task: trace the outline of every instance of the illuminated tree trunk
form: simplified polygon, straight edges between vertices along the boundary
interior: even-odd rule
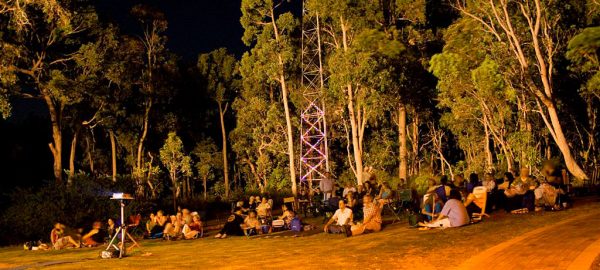
[[[406,119],[406,108],[404,104],[400,104],[398,111],[398,122],[399,144],[399,179],[407,179],[407,166],[408,168],[407,159],[407,136],[406,132],[407,128]]]
[[[69,162],[69,167],[68,184],[71,184],[75,173],[75,159],[77,142],[78,132],[74,132],[73,137],[71,143],[70,153]]]
[[[221,127],[222,143],[222,150],[223,166],[223,170],[225,185],[225,197],[228,198],[229,196],[230,191],[229,182],[229,168],[227,156],[227,136],[225,128],[224,117],[225,112],[227,111],[228,105],[229,104],[226,104],[224,109],[222,105],[219,101],[218,108],[219,106],[219,115]]]
[[[112,181],[115,182],[117,181],[117,159],[116,146],[116,142],[115,135],[113,130],[109,130],[109,135],[111,144],[111,148],[112,172]]]
[[[52,99],[48,93],[44,90],[42,90],[42,94],[45,102],[48,107],[50,116],[52,130],[52,134],[53,142],[49,143],[49,147],[54,159],[53,168],[56,183],[61,185],[62,181],[62,133],[59,120],[60,116]]]
[[[278,57],[280,71],[280,75],[278,80],[281,86],[284,109],[286,121],[287,134],[288,154],[290,173],[291,182],[292,186],[292,193],[295,198],[297,196],[296,173],[295,168],[295,164],[294,145],[291,120],[289,107],[288,100],[288,91],[286,82],[285,77],[285,69],[282,56],[280,53]],[[273,26],[275,38],[276,41],[279,42],[279,34],[276,22],[275,21],[275,13],[271,8],[271,22]]]

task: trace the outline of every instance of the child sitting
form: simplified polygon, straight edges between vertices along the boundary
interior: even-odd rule
[[[248,236],[260,233],[261,225],[259,221],[255,212],[251,211],[250,211],[247,217],[245,218],[243,226],[244,232],[245,235]]]

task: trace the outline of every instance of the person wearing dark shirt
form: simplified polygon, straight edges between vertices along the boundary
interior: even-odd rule
[[[243,236],[244,232],[241,226],[244,224],[244,219],[242,216],[242,211],[241,207],[236,207],[233,212],[228,218],[227,222],[221,230],[214,238],[218,238],[225,239],[228,235],[232,235]]]

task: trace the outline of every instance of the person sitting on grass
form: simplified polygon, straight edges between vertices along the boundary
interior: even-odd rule
[[[425,219],[429,222],[433,220],[441,211],[444,205],[444,204],[440,197],[435,192],[431,192],[425,196],[427,198],[423,201],[423,205],[421,213],[425,216]]]
[[[202,222],[199,215],[191,215],[192,219],[192,220],[184,225],[182,232],[184,239],[194,239],[199,238],[202,234],[203,229]]]
[[[51,232],[50,237],[53,248],[57,250],[64,248],[70,247],[74,247],[78,248],[81,247],[80,243],[73,238],[73,237],[68,235],[65,233],[66,227],[66,226],[60,223],[56,223],[54,227]]]
[[[257,217],[256,212],[252,211],[250,211],[247,216],[244,220],[243,228],[244,230],[244,234],[247,236],[254,235],[259,233],[261,229],[261,225]]]
[[[352,235],[353,236],[359,235],[365,233],[373,232],[377,232],[381,230],[381,226],[382,220],[381,216],[382,204],[377,201],[373,202],[373,197],[370,195],[365,195],[363,198],[363,212],[364,218],[363,222],[352,226],[350,231],[346,231],[347,235],[348,236]]]
[[[445,204],[443,208],[438,217],[434,221],[427,223],[419,222],[418,225],[427,228],[440,228],[457,227],[465,225],[469,223],[469,217],[466,209],[462,202],[460,201],[461,197],[460,193],[456,190],[452,190],[450,193],[449,200]]]
[[[261,202],[256,208],[257,214],[259,218],[265,218],[269,216],[270,214],[271,206],[268,202],[267,198],[265,197],[263,197]]]
[[[156,220],[155,226],[151,229],[150,233],[150,237],[153,238],[158,238],[162,237],[164,232],[166,228],[166,224],[170,222],[168,217],[163,214],[165,213],[161,210],[160,209],[157,213],[155,217],[155,222]]]
[[[176,215],[171,215],[170,218],[170,222],[165,225],[165,229],[163,232],[163,238],[170,239],[179,237],[182,231],[183,227],[183,226]]]
[[[229,216],[225,225],[214,238],[219,238],[223,239],[230,235],[243,236],[245,232],[241,229],[244,222],[244,218],[242,216],[242,210],[240,207],[236,207],[233,213]],[[262,198],[264,202],[267,198]]]
[[[146,231],[147,235],[150,235],[154,227],[157,223],[156,221],[156,217],[154,213],[150,213],[149,219],[147,220],[146,225]]]
[[[375,200],[385,199],[383,200],[385,200],[391,197],[392,195],[392,191],[388,183],[387,182],[383,182],[385,183],[382,183],[379,193],[376,198]]]
[[[118,228],[118,226],[114,220],[113,218],[108,218],[107,223],[107,230],[108,238],[112,238],[116,232]]]
[[[352,223],[353,219],[353,213],[351,209],[347,207],[343,200],[340,200],[338,204],[339,207],[329,221],[325,224],[324,228],[324,232],[329,233],[339,233],[346,232],[349,228]],[[331,224],[335,222],[334,226]]]
[[[289,206],[285,204],[283,204],[282,207],[282,215],[277,218],[278,220],[282,220],[284,221],[286,226],[289,228],[290,223],[294,216]]]
[[[107,235],[105,230],[102,229],[102,223],[99,221],[95,221],[93,225],[92,229],[86,234],[82,237],[82,241],[85,246],[88,247],[95,247],[100,245],[104,243]]]

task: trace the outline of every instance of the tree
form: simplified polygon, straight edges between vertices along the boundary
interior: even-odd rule
[[[554,86],[555,60],[564,50],[564,45],[569,38],[568,25],[562,22],[566,18],[577,17],[576,12],[567,8],[564,1],[556,2],[552,1],[534,0],[518,1],[508,0],[467,1],[457,0],[453,4],[464,16],[469,17],[481,24],[481,30],[492,34],[499,47],[504,49],[505,55],[510,55],[517,67],[517,75],[512,79],[518,80],[520,90],[535,99],[537,110],[555,143],[559,148],[568,169],[577,179],[588,179],[587,175],[581,168],[572,153],[563,129],[563,123],[559,116]],[[577,3],[572,4],[576,7]]]
[[[0,48],[2,48],[0,67],[1,82],[3,86],[0,91],[0,108],[5,117],[11,107],[6,99],[8,92],[11,96],[43,100],[48,110],[52,132],[52,141],[48,144],[54,160],[53,165],[54,176],[57,182],[62,182],[63,116],[65,108],[80,101],[78,94],[67,87],[69,80],[69,72],[73,70],[73,60],[85,39],[93,39],[94,31],[90,31],[97,23],[97,17],[93,10],[84,4],[71,7],[63,3],[55,1],[28,1],[23,5],[18,1],[1,1],[0,6],[0,15],[8,20],[0,26],[3,34],[0,38]]]
[[[192,172],[191,168],[192,164],[191,158],[185,154],[182,140],[174,132],[170,132],[163,146],[160,150],[160,160],[167,169],[172,186],[173,204],[175,212],[177,208],[177,199],[181,193],[181,188],[182,184],[179,177],[186,176],[191,176]]]
[[[192,153],[199,160],[196,164],[196,168],[198,172],[198,176],[202,179],[203,185],[203,196],[204,200],[208,199],[207,193],[208,181],[214,179],[216,175],[215,171],[220,168],[223,164],[219,158],[220,153],[218,152],[217,147],[214,142],[210,139],[204,139],[197,144]]]
[[[242,62],[253,66],[253,75],[245,74],[247,76],[256,76],[267,85],[278,83],[280,88],[283,101],[286,126],[288,162],[293,196],[297,195],[294,145],[293,130],[288,98],[289,94],[288,83],[290,70],[293,64],[295,50],[292,38],[292,34],[298,25],[297,21],[289,11],[279,15],[275,12],[285,1],[279,1],[275,4],[273,0],[243,0],[241,6],[242,14],[241,23],[245,30],[242,39],[247,46],[254,45],[249,54],[245,52]]]
[[[222,149],[223,173],[225,184],[225,197],[229,197],[230,182],[229,181],[229,167],[227,153],[227,135],[225,125],[225,115],[229,108],[232,95],[236,92],[239,87],[239,70],[237,62],[234,56],[228,53],[225,48],[221,48],[207,54],[201,54],[198,59],[198,68],[205,81],[207,90],[210,96],[218,104],[222,141]]]

